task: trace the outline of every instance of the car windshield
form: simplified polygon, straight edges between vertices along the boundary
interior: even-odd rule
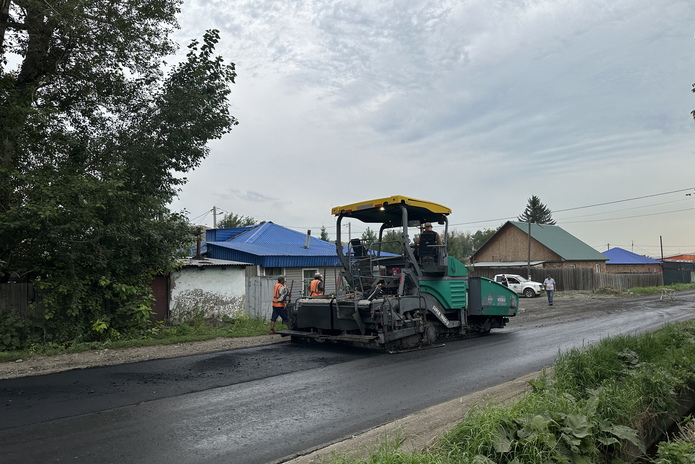
[[[517,276],[516,278],[521,282],[524,283],[522,282],[527,282],[528,280],[521,276]]]

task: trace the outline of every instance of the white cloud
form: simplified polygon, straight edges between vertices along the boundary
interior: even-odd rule
[[[189,0],[184,4],[178,41],[183,44],[210,28],[220,28],[223,40],[217,51],[236,64],[239,77],[231,98],[232,112],[242,123],[222,139],[211,144],[211,155],[191,178],[174,207],[187,208],[193,216],[216,203],[227,210],[301,229],[332,225],[331,206],[394,194],[406,194],[446,204],[454,210],[451,222],[460,223],[518,216],[533,193],[553,210],[693,186],[687,172],[694,172],[692,107],[694,12],[687,1],[671,0],[655,3],[647,0],[490,2],[486,0],[390,2],[348,1],[235,1]],[[604,236],[626,237],[652,247],[654,235],[671,233],[683,251],[695,251],[692,233],[695,215],[686,212],[623,220],[578,223],[565,216],[569,231],[590,244],[605,242]],[[471,228],[494,227],[499,223],[483,223]]]

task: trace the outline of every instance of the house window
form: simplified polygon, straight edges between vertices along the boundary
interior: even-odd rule
[[[303,294],[305,295],[309,295],[309,286],[312,280],[313,280],[316,273],[319,272],[318,269],[303,269]]]
[[[596,273],[600,273],[601,272],[601,268],[600,264],[595,264],[595,271]]]
[[[267,276],[276,276],[283,275],[283,268],[277,267],[271,267],[267,268],[264,268],[264,275]]]

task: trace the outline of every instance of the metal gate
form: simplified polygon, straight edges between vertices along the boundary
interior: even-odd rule
[[[273,290],[274,286],[277,281],[277,276],[263,277],[255,276],[246,278],[246,297],[244,310],[245,314],[253,318],[257,318],[269,320],[272,314],[272,306]]]

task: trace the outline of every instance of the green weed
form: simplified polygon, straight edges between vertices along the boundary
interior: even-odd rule
[[[226,337],[230,338],[254,336],[267,334],[269,330],[269,324],[267,320],[255,318],[243,317],[236,318],[224,317],[220,319],[214,319],[194,318],[179,325],[166,325],[162,323],[156,323],[146,333],[130,337],[107,330],[105,335],[111,337],[98,341],[83,341],[75,340],[59,344],[51,342],[40,343],[38,339],[26,349],[13,349],[21,345],[8,345],[6,350],[0,352],[0,362],[10,362],[19,359],[26,359],[36,355],[51,355],[89,351],[107,348],[112,349],[173,344],[207,340],[220,337]],[[22,329],[22,325],[13,320],[3,326],[10,342],[14,340],[15,334]],[[280,330],[287,328],[279,322],[275,329]],[[0,335],[4,334],[0,329]]]
[[[551,374],[545,372],[531,382],[532,390],[512,405],[474,408],[429,451],[410,453],[402,451],[398,440],[387,441],[366,460],[337,456],[330,462],[342,464],[362,463],[433,464],[464,463],[492,464],[603,463],[622,463],[634,453],[646,453],[638,431],[647,423],[673,411],[677,397],[693,379],[695,358],[695,321],[665,327],[657,332],[636,337],[623,336],[605,340],[584,350],[571,350],[560,355]],[[660,447],[657,464],[681,464],[694,462],[692,443],[682,439]]]

